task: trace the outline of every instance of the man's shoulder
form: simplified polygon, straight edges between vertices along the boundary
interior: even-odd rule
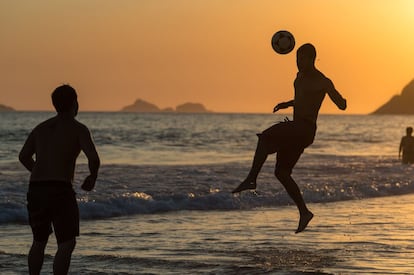
[[[304,79],[311,79],[312,81],[329,82],[327,83],[331,82],[330,78],[329,78],[323,73],[320,70],[316,69],[314,70],[313,70],[304,74],[300,74],[302,73],[298,71],[297,78],[299,81],[302,77],[303,75]]]
[[[51,126],[54,125],[55,121],[56,121],[56,117],[51,117],[53,118],[50,118],[40,123],[36,126],[34,127],[33,131],[37,131]]]
[[[402,138],[402,142],[413,142],[414,141],[414,137],[412,136],[403,136]]]
[[[323,73],[318,70],[317,73],[318,71],[318,80],[321,86],[324,86],[326,88],[330,88],[334,85],[333,84],[332,80]]]
[[[330,78],[325,75],[324,73],[319,70],[316,70],[315,73],[315,77],[319,78],[322,82],[323,81],[331,82]]]
[[[75,119],[74,119],[71,124],[71,128],[72,126],[76,132],[78,132],[80,134],[85,134],[89,133],[89,131],[88,127],[84,124]]]
[[[72,122],[78,127],[87,128],[87,126],[79,121],[75,119],[73,119]]]
[[[90,132],[89,128],[84,124],[80,122],[75,119],[74,122],[79,133],[88,135]]]
[[[89,131],[88,127],[75,119],[66,119],[62,120],[61,118],[57,117],[52,117],[42,122],[36,126],[33,130],[34,132],[41,131],[48,131],[51,129],[58,127],[58,125],[62,126],[62,124],[64,128],[69,128],[76,131]]]

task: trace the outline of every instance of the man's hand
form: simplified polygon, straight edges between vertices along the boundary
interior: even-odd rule
[[[340,110],[346,110],[347,106],[347,102],[346,99],[343,99],[343,100],[338,106]]]
[[[273,114],[274,113],[281,109],[285,109],[294,105],[294,101],[292,99],[291,101],[280,103],[275,106],[273,110]]]
[[[90,191],[94,188],[96,181],[97,177],[95,176],[90,175],[86,177],[81,187],[82,189],[86,191]]]
[[[282,109],[280,105],[282,104],[279,104],[275,106],[273,110],[273,113],[277,112],[278,110]]]

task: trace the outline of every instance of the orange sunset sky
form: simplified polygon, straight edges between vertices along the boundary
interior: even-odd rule
[[[270,113],[277,102],[293,99],[293,81],[296,75],[295,51],[287,55],[278,55],[271,49],[270,40],[276,30],[287,29],[295,35],[297,46],[310,41],[316,46],[318,53],[316,64],[319,69],[332,79],[336,87],[348,101],[348,114],[368,114],[402,90],[414,77],[414,0],[316,0],[312,1],[290,0],[69,0],[52,0],[26,1],[0,0],[0,104],[11,106],[18,110],[53,110],[50,100],[50,94],[56,86],[67,82],[78,90],[81,111],[116,111],[140,98],[164,108],[187,102],[199,102],[215,112],[249,112]],[[340,113],[330,101],[325,100],[321,113]]]

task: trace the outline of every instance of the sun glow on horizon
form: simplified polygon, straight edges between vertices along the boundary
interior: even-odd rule
[[[99,110],[116,111],[140,98],[152,102],[162,108],[174,106],[186,102],[199,102],[215,112],[234,112],[263,113],[270,112],[275,103],[293,98],[293,81],[297,72],[294,52],[285,56],[278,55],[270,48],[270,39],[276,30],[289,29],[295,36],[297,46],[310,41],[317,47],[318,55],[316,64],[335,84],[337,88],[349,101],[347,113],[370,113],[400,91],[414,76],[414,4],[411,0],[385,1],[322,1],[305,2],[298,0],[281,3],[269,0],[254,2],[244,0],[236,2],[179,0],[172,2],[158,1],[83,1],[57,2],[48,0],[40,3],[30,2],[0,2],[2,42],[0,56],[3,65],[0,70],[2,84],[0,103],[22,110],[51,110],[50,93],[58,85],[69,82],[78,90],[81,106],[85,110]],[[341,113],[327,99],[321,109],[321,113]]]

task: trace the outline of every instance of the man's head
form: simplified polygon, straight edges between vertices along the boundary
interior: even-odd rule
[[[316,57],[316,51],[315,47],[311,44],[307,43],[298,48],[297,53],[297,66],[300,72],[301,71],[305,71],[314,68],[314,64]]]
[[[412,127],[407,127],[406,130],[407,135],[410,136],[412,135],[413,129]]]
[[[73,112],[74,116],[78,115],[77,114],[78,108],[77,95],[75,89],[73,88],[69,85],[62,85],[58,87],[57,87],[52,94],[52,101],[55,108],[58,113],[62,113]]]

